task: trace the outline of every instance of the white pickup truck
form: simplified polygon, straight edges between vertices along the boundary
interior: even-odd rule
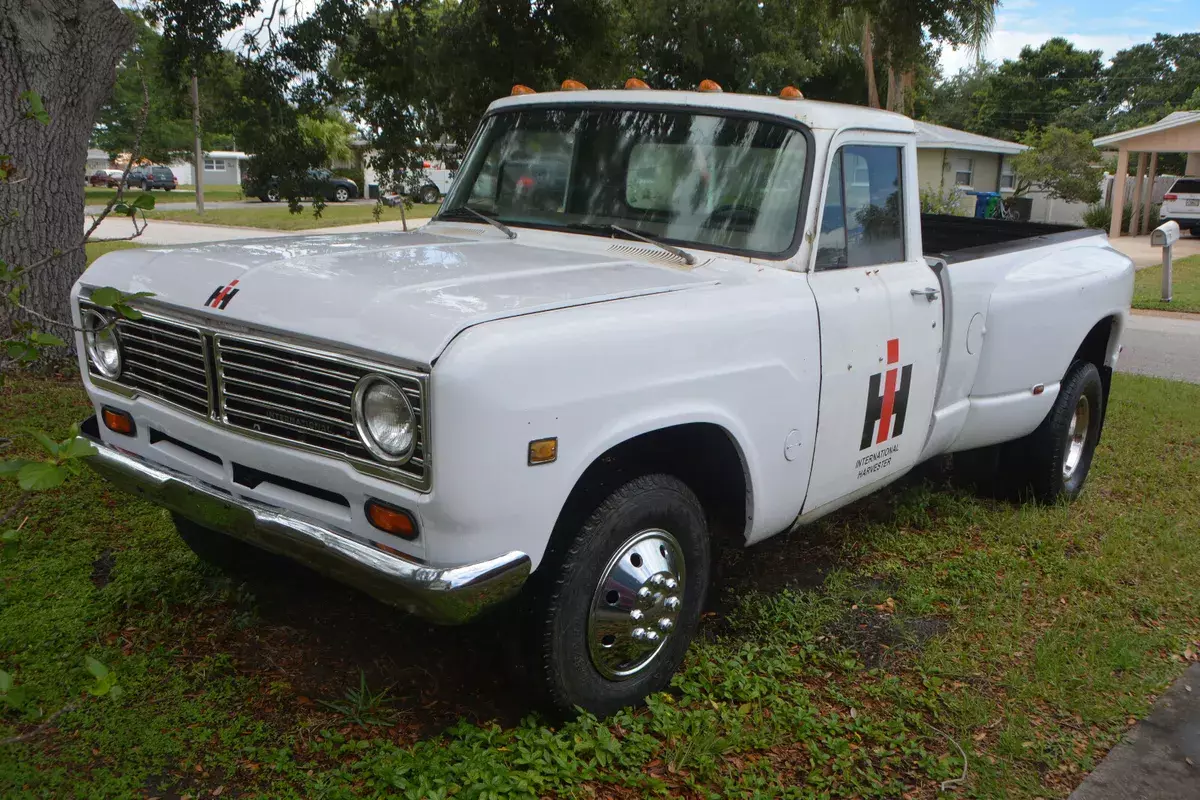
[[[913,122],[893,113],[819,102],[717,92],[560,91],[493,102],[440,211],[421,231],[308,236],[121,251],[99,258],[73,289],[83,377],[97,414],[83,428],[99,449],[90,464],[111,480],[172,511],[182,538],[206,561],[243,567],[260,548],[287,555],[432,621],[459,623],[486,609],[523,616],[532,658],[554,704],[606,714],[667,685],[698,625],[709,587],[712,539],[721,532],[751,544],[810,521],[899,479],[920,462],[951,451],[995,456],[1005,475],[1045,502],[1078,496],[1094,456],[1132,294],[1133,266],[1097,231],[1025,223],[920,215]],[[101,286],[151,293],[141,319],[115,322],[88,298]]]

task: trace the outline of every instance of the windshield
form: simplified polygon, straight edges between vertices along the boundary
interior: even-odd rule
[[[647,236],[679,244],[777,256],[790,250],[796,233],[807,158],[807,141],[803,131],[785,124],[753,119],[671,110],[537,107],[487,116],[440,216],[466,215],[463,205],[510,225],[611,234],[613,224]]]

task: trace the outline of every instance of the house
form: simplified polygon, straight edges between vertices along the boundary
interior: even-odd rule
[[[109,154],[106,151],[94,148],[89,148],[87,152],[87,156],[85,168],[85,176],[89,176],[97,171],[109,168],[110,164]]]
[[[918,182],[922,189],[930,189],[943,194],[956,187],[964,191],[990,191],[1011,192],[1016,186],[1011,157],[1027,149],[1026,145],[997,139],[926,122],[915,121],[918,163]],[[974,197],[967,196],[964,200],[964,209],[974,210]]]
[[[240,186],[243,172],[242,163],[251,157],[242,151],[209,151],[204,154],[203,176],[204,186]],[[195,185],[193,164],[191,158],[174,162],[169,165],[179,184]]]

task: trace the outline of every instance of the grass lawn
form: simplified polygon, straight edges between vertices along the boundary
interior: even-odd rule
[[[937,797],[940,783],[967,772],[958,796],[1002,798],[1065,797],[1200,649],[1200,418],[1200,386],[1118,374],[1105,433],[1086,493],[1074,505],[1043,508],[977,498],[933,475],[866,499],[799,533],[749,548],[722,549],[713,606],[673,690],[610,720],[552,724],[528,711],[529,679],[512,665],[513,623],[499,620],[458,629],[433,628],[298,568],[276,567],[243,583],[205,570],[177,538],[166,514],[110,488],[90,475],[34,497],[15,519],[21,537],[0,556],[0,664],[33,698],[26,709],[0,711],[0,737],[32,732],[28,741],[0,746],[0,797],[230,796],[284,798],[433,797]],[[15,456],[33,452],[26,425],[60,433],[91,410],[73,383],[9,379],[0,400]],[[86,654],[113,668],[124,693],[117,699],[87,695]],[[5,482],[1,508],[12,504],[18,490]],[[69,704],[71,708],[41,730],[38,721]]]
[[[158,203],[175,202],[195,202],[194,185],[181,185],[173,191],[155,190],[150,191]],[[231,201],[244,199],[240,187],[205,187],[205,201]],[[104,205],[116,194],[116,189],[87,186],[85,190],[85,205]],[[127,199],[131,199],[141,193],[141,188],[126,189],[125,195]]]
[[[310,207],[306,204],[300,213],[292,214],[285,204],[265,205],[261,208],[229,208],[208,210],[202,215],[193,210],[183,211],[154,211],[147,213],[147,217],[164,220],[287,230],[302,230],[374,222],[376,205],[364,203],[347,205],[338,205],[331,203],[326,205],[320,217],[315,217]],[[431,217],[439,206],[435,204],[418,204],[407,210],[408,219]],[[379,221],[400,221],[400,209],[384,206]]]
[[[90,241],[85,246],[85,251],[88,265],[104,254],[114,251],[139,247],[143,245],[132,241],[115,240],[113,241]]]
[[[1172,302],[1164,304],[1161,300],[1162,265],[1142,269],[1136,273],[1133,308],[1166,310],[1183,312],[1200,313],[1200,256],[1192,256],[1172,261]]]

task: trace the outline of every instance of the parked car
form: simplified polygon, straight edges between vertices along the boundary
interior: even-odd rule
[[[344,202],[357,198],[360,190],[354,181],[337,175],[326,169],[310,169],[307,173],[307,178],[302,189],[302,196],[307,197],[319,196],[328,201]],[[272,177],[264,184],[256,184],[248,179],[244,181],[243,190],[246,197],[257,197],[264,202],[279,202],[283,197],[277,177]]]
[[[1171,221],[1177,222],[1182,230],[1190,230],[1192,236],[1200,236],[1200,178],[1185,178],[1178,178],[1164,195],[1160,211],[1160,223]]]
[[[109,188],[116,188],[119,184],[125,171],[117,169],[103,169],[94,171],[88,179],[89,184],[94,187],[101,186]]]
[[[178,185],[174,173],[166,166],[150,166],[148,167],[139,167],[131,170],[128,179],[128,185],[146,190],[161,189],[168,191],[176,189]]]
[[[714,539],[720,534],[750,544],[805,524],[895,481],[923,462],[952,452],[988,478],[1050,504],[1079,497],[1097,451],[1133,289],[1133,264],[1098,231],[1058,225],[919,214],[915,125],[900,115],[855,106],[744,95],[642,90],[551,92],[493,102],[441,210],[418,232],[361,233],[118,251],[101,257],[78,280],[72,294],[83,380],[96,414],[81,427],[98,450],[88,463],[114,483],[172,511],[179,535],[202,560],[243,571],[262,547],[324,571],[389,603],[440,623],[460,623],[511,600],[532,669],[557,707],[606,715],[667,687],[697,629],[709,590]],[[147,292],[141,320],[114,319],[89,299],[103,286]]]

